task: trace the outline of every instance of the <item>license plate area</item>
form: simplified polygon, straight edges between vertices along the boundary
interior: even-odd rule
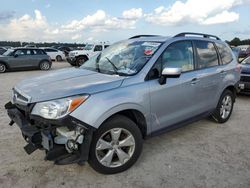
[[[245,88],[245,84],[244,83],[240,83],[239,86],[240,89],[244,89]]]

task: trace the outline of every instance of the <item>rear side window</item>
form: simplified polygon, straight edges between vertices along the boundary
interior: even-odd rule
[[[219,64],[218,56],[215,48],[213,43],[212,42],[202,41],[194,41],[195,46],[197,51],[197,63],[198,69],[206,68],[215,66]]]
[[[227,64],[231,62],[233,59],[233,57],[231,51],[228,46],[224,44],[216,43],[216,45],[218,49],[221,59],[223,64]]]

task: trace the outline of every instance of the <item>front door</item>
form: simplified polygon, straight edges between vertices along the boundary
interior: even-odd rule
[[[161,67],[165,67],[182,68],[182,73],[179,78],[167,78],[166,84],[162,85],[159,84],[157,77],[148,81],[149,86],[150,90],[151,106],[152,128],[153,132],[167,127],[187,119],[198,114],[199,113],[196,108],[196,100],[195,95],[198,82],[195,78],[196,73],[194,69],[194,56],[193,49],[191,41],[181,41],[170,44],[166,49],[151,70],[153,72],[152,76],[159,75],[162,69]]]

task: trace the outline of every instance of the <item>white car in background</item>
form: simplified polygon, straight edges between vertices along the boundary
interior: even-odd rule
[[[65,60],[66,58],[64,52],[56,49],[54,48],[43,48],[43,49],[47,54],[48,55],[49,55],[52,60],[55,60],[59,62]]]
[[[91,44],[87,44],[84,48],[83,50],[78,50],[70,51],[69,56],[66,58],[68,62],[69,63],[73,66],[80,66],[86,62],[89,58],[99,53],[110,45],[110,44],[105,42],[101,42],[99,43]]]

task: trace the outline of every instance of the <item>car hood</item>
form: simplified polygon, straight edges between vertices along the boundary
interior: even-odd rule
[[[241,73],[244,74],[250,74],[250,65],[242,65],[242,68]]]
[[[23,94],[28,96],[31,98],[30,103],[38,102],[60,98],[76,95],[87,94],[91,94],[117,88],[121,85],[124,79],[125,78],[117,75],[111,75],[103,74],[88,70],[80,68],[72,68],[68,69],[63,69],[46,74],[42,76],[26,79],[22,81],[15,86],[15,89]]]

